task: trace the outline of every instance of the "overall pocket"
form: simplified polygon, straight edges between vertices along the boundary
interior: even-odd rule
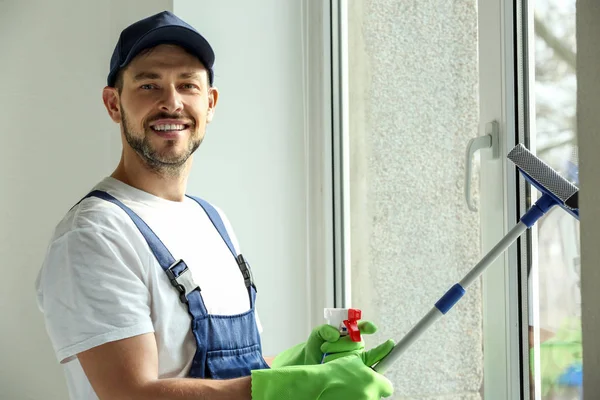
[[[207,364],[208,370],[206,376],[214,379],[228,379],[249,376],[252,370],[265,369],[269,368],[262,356],[259,345],[254,345],[245,348],[230,350],[216,350],[207,352]]]

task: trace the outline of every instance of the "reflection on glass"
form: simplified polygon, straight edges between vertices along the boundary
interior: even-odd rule
[[[536,302],[530,297],[530,303],[539,306],[529,311],[537,314],[537,319],[531,317],[532,333],[530,337],[530,347],[532,398],[569,400],[582,398],[582,365],[579,254],[579,222],[561,209],[556,208],[538,223],[538,257],[537,270],[530,276],[537,281],[530,283],[533,290],[529,296],[537,296]],[[535,102],[535,120],[531,130],[538,156],[568,179],[577,185],[576,100],[576,61],[575,0],[536,0],[534,4],[535,56],[535,77],[533,83]],[[539,366],[534,362],[539,357]]]

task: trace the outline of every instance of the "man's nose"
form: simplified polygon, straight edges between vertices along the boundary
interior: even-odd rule
[[[160,108],[165,111],[171,113],[180,113],[183,109],[183,104],[181,96],[174,86],[169,85],[164,89],[163,94],[161,98]]]

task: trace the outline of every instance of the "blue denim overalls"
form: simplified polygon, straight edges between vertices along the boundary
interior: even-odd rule
[[[202,207],[229,248],[237,262],[245,281],[250,301],[250,311],[236,315],[212,315],[208,314],[201,295],[201,288],[194,283],[191,274],[183,260],[176,260],[162,242],[139,216],[117,199],[104,191],[92,191],[85,198],[94,196],[117,205],[129,215],[148,243],[150,248],[172,284],[177,290],[181,301],[187,305],[188,311],[192,318],[191,327],[197,345],[197,349],[188,376],[196,378],[227,379],[248,376],[252,370],[269,368],[263,358],[260,338],[255,319],[255,308],[256,290],[249,265],[241,254],[237,255],[224,225],[218,213],[207,201],[188,195]]]

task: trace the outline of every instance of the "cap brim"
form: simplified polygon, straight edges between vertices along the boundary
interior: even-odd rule
[[[125,60],[120,66],[121,69],[128,64],[143,50],[162,44],[173,44],[181,46],[193,55],[197,57],[208,71],[210,73],[213,67],[215,56],[212,48],[206,39],[198,33],[188,28],[181,26],[167,26],[154,29],[143,36],[133,45]],[[117,71],[114,71],[115,76]]]

